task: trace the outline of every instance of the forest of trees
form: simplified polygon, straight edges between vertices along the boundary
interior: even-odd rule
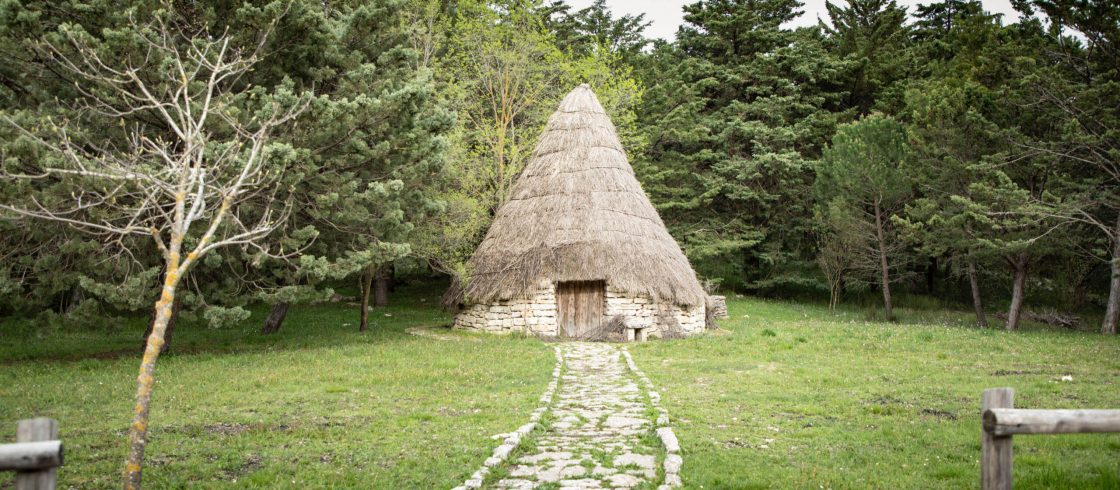
[[[62,2],[27,2],[0,12],[0,92],[3,171],[0,183],[0,313],[81,318],[92,323],[122,312],[148,310],[162,288],[174,286],[173,315],[200,316],[215,327],[246,319],[251,301],[274,305],[261,331],[277,331],[289,306],[330,297],[341,281],[358,281],[362,304],[384,304],[391,275],[411,270],[457,276],[531,153],[535,138],[560,97],[578,83],[590,83],[617,125],[638,177],[703,279],[726,290],[766,295],[828,295],[833,306],[849,295],[881,295],[886,319],[893,318],[891,292],[924,294],[975,306],[978,325],[989,325],[985,310],[1010,302],[1004,326],[1015,330],[1025,303],[1073,311],[1103,311],[1102,331],[1114,334],[1120,311],[1120,86],[1117,38],[1120,9],[1113,2],[1020,1],[1016,20],[988,13],[978,1],[944,0],[908,10],[889,0],[833,2],[815,27],[790,28],[802,6],[795,0],[707,0],[687,5],[675,42],[648,39],[644,16],[614,15],[603,0],[578,10],[559,0],[320,2],[285,0],[241,5],[186,2],[134,2],[127,10],[108,0]]]
[[[614,15],[603,0],[578,10],[559,0],[282,0],[246,2],[31,0],[0,6],[0,316],[21,316],[48,325],[63,319],[93,327],[126,315],[152,312],[138,387],[127,480],[138,487],[154,365],[180,315],[204,320],[216,328],[248,319],[251,302],[271,305],[261,333],[278,331],[290,307],[332,297],[341,283],[360,291],[360,330],[368,327],[368,304],[385,304],[392,275],[410,272],[463,278],[465,264],[531,153],[535,140],[563,93],[589,82],[614,121],[640,181],[701,277],[715,288],[761,295],[829,297],[831,307],[855,295],[880,295],[885,319],[893,320],[892,293],[924,294],[975,308],[977,325],[993,324],[985,312],[1008,305],[1000,324],[1014,331],[1030,304],[1102,316],[1100,331],[1115,335],[1120,304],[1120,5],[1110,0],[1015,0],[1018,19],[992,15],[976,0],[941,0],[909,10],[887,0],[837,1],[815,27],[790,28],[801,12],[798,0],[703,0],[684,6],[684,21],[673,42],[648,39],[644,16]]]

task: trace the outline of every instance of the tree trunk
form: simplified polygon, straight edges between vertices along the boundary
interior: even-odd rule
[[[129,431],[130,448],[128,453],[124,475],[124,489],[129,490],[139,490],[141,486],[142,468],[147,432],[151,397],[153,389],[155,364],[165,344],[165,334],[172,317],[176,290],[179,280],[179,258],[176,243],[167,264],[161,295],[155,306],[156,318],[152,325],[152,332],[148,336],[137,381],[136,403],[133,411],[134,415]]]
[[[835,311],[838,304],[840,292],[840,286],[839,282],[832,282],[830,289],[830,298],[829,309],[830,313]]]
[[[970,256],[967,260],[967,268],[973,303],[976,315],[977,325],[981,328],[987,328],[988,326],[985,313],[982,305],[980,287],[979,288],[977,269],[974,261]]]
[[[1088,302],[1088,276],[1091,271],[1089,271],[1083,274],[1080,274],[1072,288],[1070,304],[1070,309],[1074,311],[1078,311],[1086,309]],[[1113,289],[1110,286],[1110,294]]]
[[[895,321],[894,317],[889,286],[890,281],[889,276],[889,269],[884,229],[881,210],[879,201],[877,199],[874,204],[874,208],[880,260],[881,274],[881,285],[884,303],[886,321],[891,322]]]
[[[397,284],[396,269],[395,264],[391,264],[386,267],[386,271],[388,288],[389,293],[396,293]]]
[[[361,307],[359,331],[366,331],[368,328],[369,306],[369,302],[374,276],[374,272],[371,267],[367,269],[360,277],[361,294],[360,309]]]
[[[1105,334],[1117,334],[1117,325],[1120,318],[1120,215],[1118,215],[1117,224],[1112,237],[1112,249],[1110,270],[1111,275],[1109,296],[1101,331]]]
[[[927,293],[931,296],[935,295],[935,284],[938,268],[937,257],[930,257],[930,260],[926,270],[926,279]]]
[[[1008,313],[1008,317],[1006,327],[1007,330],[1018,330],[1020,317],[1025,294],[1025,285],[1027,274],[1027,263],[1025,254],[1018,254],[1012,261],[1012,266],[1014,270],[1014,274],[1012,294],[1012,298]]]
[[[63,312],[67,314],[72,313],[83,300],[84,296],[82,288],[78,285],[74,285],[71,289],[69,297],[66,301]]]
[[[270,334],[278,332],[281,328],[291,303],[285,302],[281,302],[272,306],[271,310],[262,327],[261,334]]]
[[[377,269],[374,275],[373,290],[373,305],[376,307],[386,307],[389,303],[389,293],[391,286],[391,277],[388,267],[384,266]]]
[[[167,353],[170,347],[178,315],[181,308],[181,304],[180,297],[176,296],[172,306],[171,316],[168,322],[164,336],[164,340],[160,352],[161,355]],[[142,349],[146,347],[150,337],[154,329],[154,326],[158,316],[154,309],[150,315],[148,326],[143,336],[144,342]]]

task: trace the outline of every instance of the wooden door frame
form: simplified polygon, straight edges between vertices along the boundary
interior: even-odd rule
[[[606,311],[606,280],[594,280],[590,281],[565,281],[556,283],[557,323],[557,337],[568,339],[580,339],[583,333],[602,325],[603,317]],[[565,298],[576,301],[580,300],[579,295],[566,294],[562,291],[573,289],[578,290],[582,289],[592,291],[598,294],[601,303],[597,306],[598,313],[594,320],[595,324],[585,325],[578,325],[580,318],[571,318],[577,313],[566,310],[574,305],[565,306]],[[570,322],[575,334],[571,334],[568,328]]]

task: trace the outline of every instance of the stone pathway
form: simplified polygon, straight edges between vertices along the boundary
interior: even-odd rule
[[[566,368],[560,381],[558,393],[540,429],[524,438],[511,460],[493,470],[487,481],[489,487],[500,489],[560,488],[565,489],[632,488],[642,485],[655,487],[662,482],[679,485],[679,458],[675,450],[664,462],[675,465],[668,479],[659,470],[659,455],[663,453],[661,430],[655,432],[654,417],[667,424],[668,418],[658,404],[651,405],[649,396],[637,382],[638,377],[647,385],[647,378],[639,372],[631,372],[632,361],[617,346],[601,343],[567,343],[560,347]]]

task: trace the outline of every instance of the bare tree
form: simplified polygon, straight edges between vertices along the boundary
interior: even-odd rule
[[[271,139],[274,129],[291,121],[308,106],[310,96],[281,89],[250,88],[240,80],[260,59],[260,51],[272,28],[266,29],[254,47],[235,48],[228,33],[215,37],[204,31],[187,33],[158,17],[149,23],[130,22],[138,50],[110,50],[79,28],[60,28],[63,42],[40,45],[53,67],[74,80],[82,97],[75,108],[78,121],[46,122],[35,128],[8,115],[2,117],[22,134],[44,147],[51,158],[19,163],[24,172],[5,172],[0,178],[25,180],[43,186],[66,182],[74,190],[68,202],[58,203],[29,196],[12,203],[0,203],[0,210],[20,216],[65,223],[95,235],[135,257],[144,242],[131,237],[149,237],[162,258],[165,274],[138,376],[134,414],[130,429],[130,447],[124,473],[124,488],[140,488],[154,372],[181,279],[200,258],[221,247],[238,246],[277,256],[266,238],[288,218],[291,190],[277,184],[292,149]],[[118,137],[102,139],[90,136],[90,127],[106,127],[106,121],[119,122]]]
[[[877,284],[881,287],[910,279],[912,275],[910,271],[911,257],[906,254],[906,245],[889,226],[890,222],[877,217],[874,209],[860,209],[837,201],[825,205],[819,210],[817,218],[822,227],[822,235],[818,238],[817,263],[826,277],[830,290],[830,312],[839,305],[841,289],[850,282]],[[894,317],[890,309],[885,308],[887,321],[893,321]],[[891,257],[891,262],[887,262],[885,257]]]
[[[824,233],[817,238],[817,263],[824,274],[828,284],[830,293],[829,311],[834,312],[839,303],[844,282],[850,274],[854,273],[856,258],[853,251],[859,248],[860,244],[854,240],[851,233],[843,233],[844,230],[833,227],[830,231]]]

